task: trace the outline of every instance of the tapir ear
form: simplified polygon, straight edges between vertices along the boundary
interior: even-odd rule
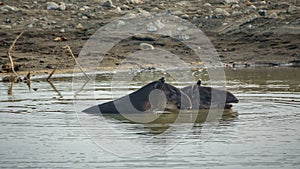
[[[163,86],[165,81],[163,76],[162,78],[161,78],[154,84],[154,88],[159,89],[161,89]]]
[[[163,84],[165,81],[164,77],[162,77],[158,80],[161,81]]]
[[[201,80],[198,80],[196,84],[199,86],[201,86]]]

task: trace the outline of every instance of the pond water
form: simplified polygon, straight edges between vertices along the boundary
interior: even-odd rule
[[[196,113],[189,113],[181,114],[183,121],[175,121],[178,115],[169,113],[163,114],[153,122],[147,123],[135,123],[118,116],[97,116],[78,113],[90,104],[101,103],[112,99],[112,94],[120,97],[137,89],[148,82],[155,80],[159,76],[152,73],[141,74],[130,86],[124,86],[129,90],[115,89],[113,94],[110,88],[112,75],[108,72],[99,72],[95,83],[89,82],[85,85],[80,81],[73,82],[71,77],[60,76],[53,78],[51,84],[38,77],[32,81],[30,89],[23,83],[14,84],[12,88],[10,83],[0,83],[1,94],[0,99],[0,168],[150,168],[281,168],[299,168],[300,164],[300,68],[257,68],[255,69],[225,69],[226,77],[226,87],[239,98],[240,103],[234,105],[231,111],[226,111],[221,119],[204,121],[208,114],[194,118]],[[195,78],[188,82],[175,85],[180,87],[193,84],[197,78],[201,78],[205,86],[207,76],[203,72],[195,70]],[[190,118],[196,120],[194,125],[190,120]]]

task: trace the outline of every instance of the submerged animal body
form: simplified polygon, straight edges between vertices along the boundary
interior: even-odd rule
[[[212,109],[210,108],[217,109],[230,109],[233,105],[229,103],[238,103],[239,101],[233,94],[227,91],[222,90],[210,87],[207,87],[201,86],[201,82],[200,79],[197,83],[191,86],[188,86],[181,89],[184,93],[188,95],[192,101],[192,109]]]
[[[177,111],[181,109],[192,109],[192,104],[190,98],[184,93],[179,89],[169,84],[165,83],[164,78],[162,78],[157,81],[152,82],[146,85],[134,92],[128,95],[122,97],[113,101],[111,101],[85,109],[83,112],[95,114],[94,113],[114,114],[119,113],[117,114],[128,113],[133,113],[131,114],[137,113],[152,112],[156,110],[164,110]]]

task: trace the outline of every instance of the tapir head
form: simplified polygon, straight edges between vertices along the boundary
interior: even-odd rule
[[[184,109],[191,109],[192,107],[191,99],[184,93],[179,89],[165,82],[164,78],[162,76],[162,78],[155,82],[154,85],[154,89],[157,89],[163,93],[164,93],[166,100],[166,108],[167,110]]]
[[[199,80],[196,84],[183,88],[182,91],[186,93],[191,99],[193,104],[193,109],[207,109],[212,108],[210,107],[215,108],[219,107],[220,109],[219,105],[224,105],[224,108],[227,109],[231,108],[233,106],[229,103],[238,103],[239,101],[233,94],[227,91],[214,88],[210,87],[205,87],[201,86],[201,81]]]

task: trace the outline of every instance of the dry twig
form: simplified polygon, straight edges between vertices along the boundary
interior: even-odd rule
[[[69,45],[66,45],[65,49],[59,61],[59,62],[53,70],[49,75],[47,78],[47,81],[49,81],[49,80],[52,76],[54,73],[62,63],[63,58],[64,58],[67,52],[69,52],[75,62],[79,68],[85,76],[86,77],[90,80],[92,79],[86,74],[81,66],[74,55]]]
[[[14,68],[14,63],[12,57],[13,50],[15,46],[15,44],[20,37],[21,37],[24,32],[21,32],[15,39],[9,49],[7,53],[11,64],[11,68],[14,74],[18,77],[20,77],[16,72]]]

